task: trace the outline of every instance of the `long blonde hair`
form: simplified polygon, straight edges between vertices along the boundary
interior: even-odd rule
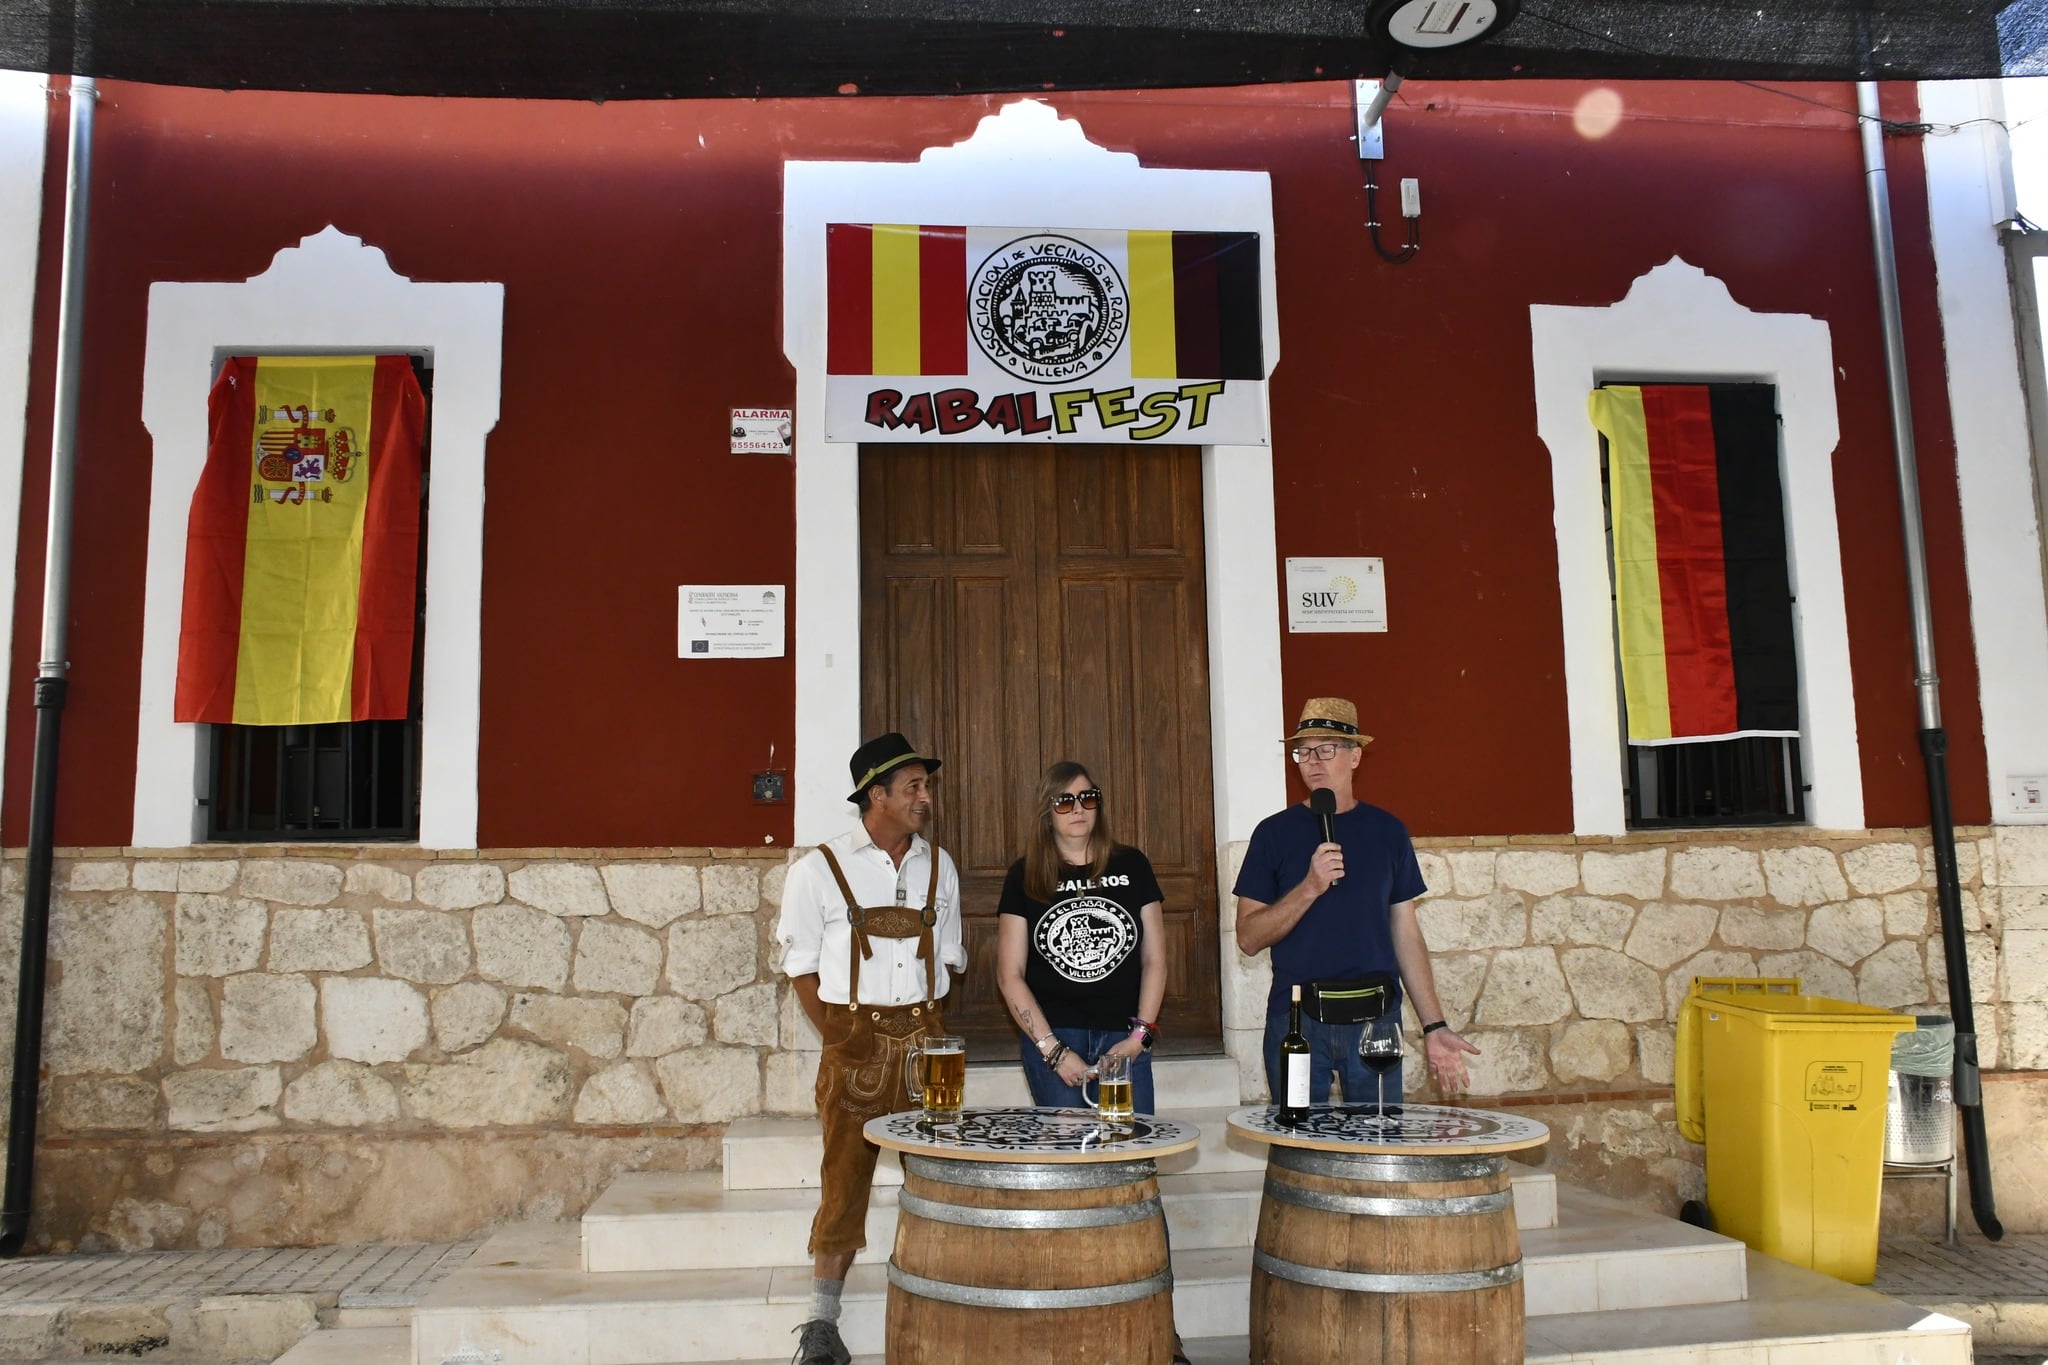
[[[1051,903],[1066,863],[1058,848],[1052,803],[1077,777],[1085,780],[1090,787],[1100,787],[1084,765],[1063,759],[1047,769],[1039,785],[1033,813],[1025,833],[1024,890],[1033,901]],[[1099,880],[1116,845],[1110,830],[1106,796],[1098,803],[1094,828],[1090,837],[1088,875]]]

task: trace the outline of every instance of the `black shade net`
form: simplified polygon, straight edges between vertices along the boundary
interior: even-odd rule
[[[616,0],[349,0],[0,0],[0,67],[207,87],[588,99],[918,94],[1231,85],[1383,76],[1393,65],[1412,78],[1908,80],[2048,73],[2048,0],[1530,0],[1486,42],[1430,55],[1399,53],[1372,35],[1366,0]]]

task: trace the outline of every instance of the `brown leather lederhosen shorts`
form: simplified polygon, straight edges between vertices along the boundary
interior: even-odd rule
[[[850,992],[857,1000],[861,960],[872,955],[871,938],[918,938],[926,969],[926,1000],[920,1004],[893,1006],[826,1004],[821,1059],[815,1092],[823,1133],[820,1206],[813,1224],[808,1251],[813,1255],[855,1252],[866,1246],[866,1218],[878,1149],[866,1140],[862,1129],[869,1119],[914,1107],[904,1079],[904,1062],[911,1046],[927,1034],[943,1032],[938,1002],[932,998],[937,968],[934,939],[938,861],[934,850],[930,883],[923,910],[899,906],[859,907],[831,850],[820,848],[849,908],[854,933],[849,978]]]

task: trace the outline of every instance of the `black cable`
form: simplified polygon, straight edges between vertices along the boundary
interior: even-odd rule
[[[1377,254],[1389,264],[1399,265],[1411,260],[1419,250],[1419,219],[1408,218],[1408,242],[1398,252],[1389,252],[1380,239],[1380,224],[1377,214],[1377,187],[1374,169],[1377,163],[1369,157],[1365,162],[1365,184],[1368,206],[1367,226],[1372,244]]]

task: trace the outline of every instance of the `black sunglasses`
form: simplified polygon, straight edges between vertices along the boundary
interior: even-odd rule
[[[1051,804],[1052,811],[1058,814],[1072,813],[1077,804],[1082,810],[1092,811],[1098,808],[1102,795],[1100,789],[1089,788],[1077,793],[1062,793],[1053,797]]]

